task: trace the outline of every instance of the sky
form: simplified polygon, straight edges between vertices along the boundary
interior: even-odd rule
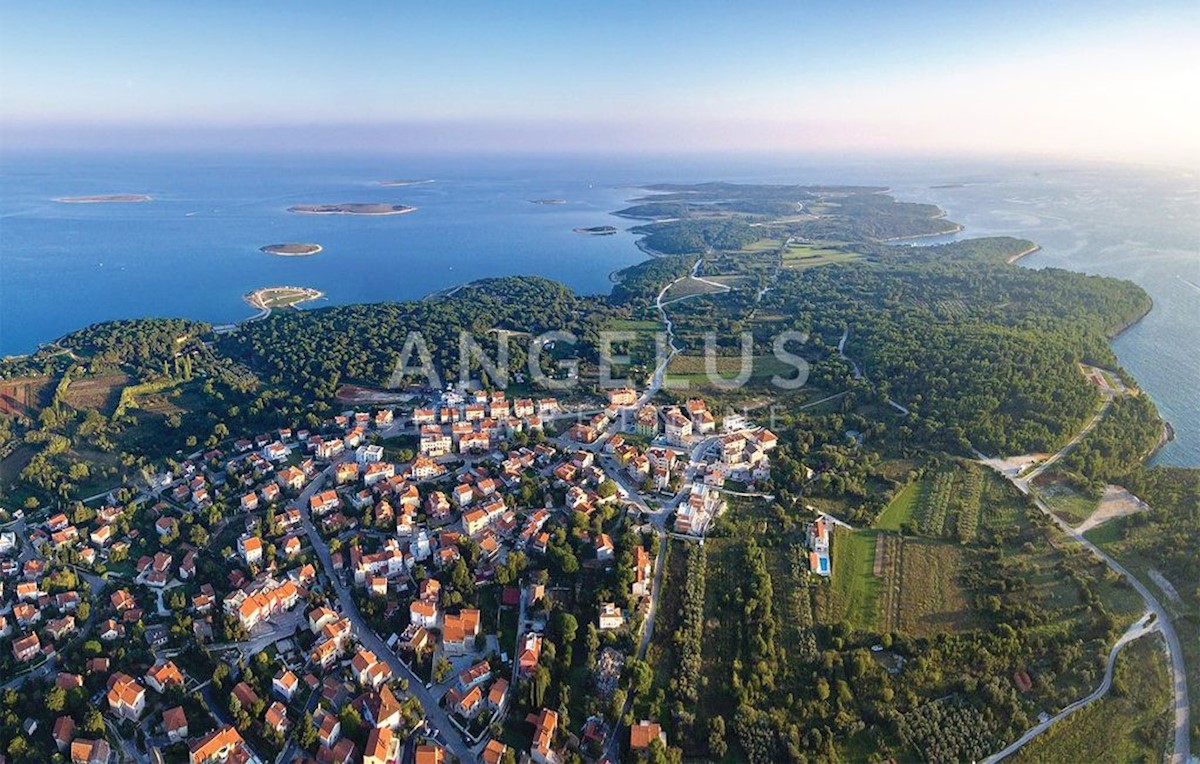
[[[1019,0],[1000,2],[661,1],[357,2],[0,2],[0,148],[181,148],[214,146],[288,150],[344,149],[646,152],[779,151],[933,154],[1029,154],[1196,163],[1200,152],[1200,3]]]

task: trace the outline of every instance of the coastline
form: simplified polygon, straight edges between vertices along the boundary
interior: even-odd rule
[[[1036,252],[1040,251],[1041,247],[1040,245],[1035,243],[1030,247],[1025,250],[1010,257],[1006,260],[1006,264],[1013,264],[1026,257]]]
[[[252,307],[262,311],[269,311],[276,308],[291,307],[307,302],[322,298],[326,295],[318,290],[306,287],[284,286],[276,286],[257,289],[243,296],[243,300]],[[285,304],[269,304],[281,298],[286,300]]]
[[[904,241],[941,236],[952,235],[964,231],[966,227],[961,224],[953,223],[953,228],[948,230],[936,232],[884,238],[875,240],[881,243]],[[940,215],[935,216],[930,219],[942,219],[946,217],[947,212],[943,211]]]

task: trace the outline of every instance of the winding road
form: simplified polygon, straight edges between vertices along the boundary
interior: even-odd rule
[[[1068,705],[1054,716],[1030,729],[1017,740],[999,752],[984,759],[982,764],[995,764],[1011,755],[1056,723],[1105,696],[1111,690],[1116,660],[1121,649],[1128,643],[1158,630],[1151,613],[1147,612],[1141,619],[1132,625],[1115,643],[1109,654],[1104,677],[1100,685],[1089,695]]]
[[[1172,764],[1186,764],[1191,761],[1190,742],[1190,709],[1185,666],[1182,647],[1169,614],[1148,587],[1118,562],[1053,513],[1033,489],[1031,482],[1071,449],[1099,423],[1111,405],[1112,396],[1106,396],[1105,402],[1083,429],[1060,450],[1022,477],[1001,472],[1068,536],[1102,560],[1109,567],[1127,580],[1143,599],[1149,612],[1154,616],[1153,630],[1159,630],[1164,638],[1171,666],[1173,705],[1173,748],[1168,760]],[[1010,754],[1065,715],[1061,712],[1046,724],[1037,727],[988,761],[998,761]],[[1085,705],[1108,691],[1103,683],[1096,697],[1090,696],[1067,707],[1064,712],[1080,703]],[[1110,658],[1110,667],[1116,651],[1128,641],[1118,641]]]

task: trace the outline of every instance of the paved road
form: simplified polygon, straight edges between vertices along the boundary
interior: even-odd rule
[[[1095,428],[1111,406],[1112,396],[1106,395],[1102,406],[1080,432],[1058,451],[1025,475],[1022,481],[1029,484],[1047,469],[1057,462],[1071,450],[1089,433]]]
[[[984,759],[982,764],[996,764],[1014,753],[1023,746],[1061,720],[1105,696],[1111,690],[1116,659],[1121,649],[1130,642],[1158,630],[1158,625],[1151,617],[1151,613],[1147,612],[1140,620],[1132,625],[1118,640],[1110,651],[1103,680],[1093,693],[1067,706],[1054,716],[1030,729],[1020,738],[1001,751]]]
[[[1082,431],[1059,451],[1025,476],[1005,475],[1020,491],[1031,498],[1036,506],[1058,526],[1062,531],[1102,560],[1113,570],[1125,578],[1142,597],[1147,607],[1155,615],[1158,630],[1163,634],[1171,664],[1174,725],[1174,737],[1173,750],[1169,760],[1173,764],[1185,764],[1190,761],[1190,709],[1186,674],[1182,647],[1169,614],[1148,587],[1118,562],[1053,513],[1032,488],[1031,481],[1059,459],[1096,426],[1112,404],[1109,396],[1102,407]]]
[[[475,761],[476,758],[462,740],[454,733],[449,717],[439,705],[436,697],[424,687],[424,681],[413,672],[387,645],[362,617],[354,602],[349,589],[334,569],[328,547],[312,523],[308,500],[324,483],[335,468],[331,465],[306,486],[296,501],[301,512],[302,524],[338,598],[341,612],[350,620],[354,635],[362,645],[387,662],[395,676],[409,676],[409,694],[415,697],[421,704],[428,720],[438,729],[445,732],[439,739],[463,763]]]

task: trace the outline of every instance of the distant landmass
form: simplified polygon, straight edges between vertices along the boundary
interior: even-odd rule
[[[297,256],[307,256],[314,255],[322,251],[321,245],[313,243],[305,243],[292,242],[288,243],[280,243],[267,245],[260,248],[260,251],[269,254],[292,257]]]
[[[78,204],[99,203],[140,203],[152,201],[152,196],[141,194],[116,194],[114,195],[102,195],[67,197],[63,197],[55,198],[54,201],[60,203],[74,203]]]
[[[415,210],[415,207],[399,204],[369,203],[344,203],[340,204],[317,204],[295,205],[288,208],[289,212],[304,214],[336,214],[359,215],[396,215],[409,213]]]
[[[574,228],[573,231],[578,234],[596,236],[604,236],[617,234],[618,230],[615,226],[602,225],[600,226]]]

